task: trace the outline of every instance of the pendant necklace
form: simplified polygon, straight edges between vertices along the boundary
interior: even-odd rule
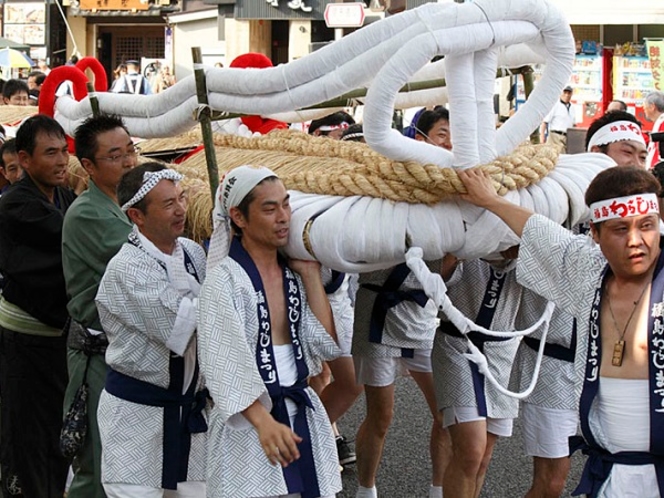
[[[649,283],[643,289],[637,301],[633,301],[634,305],[621,334],[611,306],[610,294],[607,288],[607,293],[606,295],[610,313],[612,319],[616,330],[620,335],[618,340],[615,343],[612,358],[612,365],[616,367],[620,367],[623,361],[625,344],[624,337],[635,311],[644,295],[646,290],[649,286]]]

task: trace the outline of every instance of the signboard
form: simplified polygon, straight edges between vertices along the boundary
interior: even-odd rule
[[[4,37],[21,44],[28,45],[44,45],[46,40],[45,31],[45,3],[20,2],[22,3],[4,3],[4,14],[3,33]]]
[[[365,16],[364,9],[365,5],[361,2],[355,3],[327,3],[324,14],[325,23],[328,28],[343,28],[362,27]]]
[[[149,6],[147,0],[80,0],[80,10],[123,10],[128,11],[139,10],[148,10]]]
[[[662,59],[664,55],[664,40],[646,40],[646,44],[653,80],[654,86],[656,90],[664,91],[664,63]]]

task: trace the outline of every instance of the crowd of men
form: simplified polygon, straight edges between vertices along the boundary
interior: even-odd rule
[[[525,452],[535,460],[530,497],[560,496],[569,471],[570,439],[590,457],[578,491],[596,497],[659,497],[664,486],[662,310],[664,257],[660,252],[659,181],[645,166],[648,153],[639,122],[629,113],[617,109],[596,120],[586,134],[587,152],[609,155],[616,165],[595,177],[586,194],[592,222],[571,231],[500,198],[480,169],[458,173],[468,192],[462,198],[499,216],[521,239],[521,245],[476,261],[458,261],[452,254],[426,265],[446,281],[449,296],[460,311],[485,330],[527,329],[555,303],[545,343],[542,328],[523,339],[500,338],[475,330],[465,337],[425,294],[423,286],[405,264],[355,277],[322,267],[316,262],[286,259],[280,251],[288,242],[291,213],[288,190],[273,172],[259,165],[237,167],[226,174],[217,193],[209,252],[184,236],[187,199],[179,173],[156,161],[138,165],[138,151],[120,117],[90,117],[74,133],[75,153],[90,179],[88,189],[76,198],[66,185],[69,156],[64,130],[55,120],[39,114],[26,120],[0,151],[0,171],[10,184],[0,197],[0,270],[3,280],[0,302],[0,457],[3,494],[31,498],[62,498],[70,464],[74,473],[68,498],[138,497],[330,497],[341,491],[340,464],[357,463],[358,497],[400,496],[399,490],[381,488],[376,478],[393,412],[396,378],[407,371],[425,396],[432,419],[429,448],[432,465],[430,498],[479,496],[497,438],[511,436],[513,419],[522,414]],[[452,151],[447,109],[423,110],[413,127],[412,137]],[[362,129],[344,112],[313,121],[309,133],[331,139],[362,141]],[[334,426],[364,390],[367,413],[356,435],[356,455]],[[531,395],[520,403],[500,392],[487,378],[489,371],[499,384],[523,391],[539,368],[540,379]],[[467,358],[469,343],[488,357],[488,373]],[[63,438],[74,439],[73,462],[63,455]],[[650,99],[664,114],[664,93]],[[79,418],[87,420],[87,431],[80,432]],[[583,437],[574,440],[579,419]]]

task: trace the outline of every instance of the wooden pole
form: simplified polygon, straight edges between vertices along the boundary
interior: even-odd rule
[[[206,77],[202,62],[202,53],[200,47],[192,47],[192,57],[193,61],[197,95],[199,106],[199,110],[197,114],[197,118],[201,125],[202,135],[206,159],[211,194],[214,204],[214,199],[219,182],[219,175],[211,125],[211,111],[209,107]]]
[[[527,102],[530,95],[534,89],[534,79],[533,75],[534,73],[532,67],[528,66],[525,66],[519,69],[523,71],[520,73],[523,79],[525,97]],[[532,132],[530,136],[530,140],[532,144],[540,144],[540,138],[539,127]]]
[[[86,84],[92,111],[94,117],[98,117],[100,114],[99,104],[94,86],[89,80]]]

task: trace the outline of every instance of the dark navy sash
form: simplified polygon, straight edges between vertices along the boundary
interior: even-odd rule
[[[124,400],[139,404],[164,408],[164,421],[162,475],[162,488],[176,490],[178,483],[187,481],[188,467],[192,433],[206,432],[208,427],[203,413],[209,394],[207,389],[194,393],[199,373],[197,364],[192,382],[184,395],[182,393],[184,378],[184,357],[173,355],[170,360],[169,371],[171,381],[167,389],[133,378],[112,369],[108,370],[105,387],[107,392]]]
[[[187,481],[188,467],[192,433],[207,432],[207,425],[203,413],[209,394],[207,389],[195,393],[199,375],[199,365],[196,359],[194,375],[185,395],[181,394],[184,386],[184,358],[172,353],[169,362],[169,387],[165,389],[110,369],[107,373],[105,388],[107,392],[117,397],[134,403],[164,408],[163,438],[162,485],[163,489],[177,489],[177,483]],[[190,256],[183,246],[185,270],[200,282],[197,271]],[[140,241],[136,235],[131,233],[128,238],[130,243],[140,248]],[[158,263],[166,270],[165,263],[155,258]]]
[[[302,438],[302,442],[297,445],[300,452],[300,458],[282,469],[289,494],[300,493],[303,498],[318,498],[320,494],[312,447],[311,437],[307,419],[306,408],[314,409],[311,400],[306,390],[309,371],[305,361],[299,334],[301,322],[301,295],[297,280],[282,258],[278,259],[283,272],[283,282],[289,328],[297,371],[297,381],[293,386],[285,387],[280,385],[271,336],[271,324],[269,310],[261,277],[253,261],[242,245],[239,238],[234,237],[231,243],[229,254],[246,272],[250,278],[257,296],[258,305],[257,310],[259,329],[256,351],[256,364],[273,404],[271,414],[276,421],[290,427],[290,419],[287,408],[286,398],[290,399],[296,404],[298,411],[294,421],[293,431]]]
[[[484,296],[475,323],[480,326],[489,329],[493,320],[506,279],[507,273],[498,271],[490,266],[490,277],[486,287]],[[450,321],[441,321],[439,329],[442,332],[451,336],[462,338],[467,337],[483,354],[485,342],[500,342],[512,339],[511,337],[501,337],[489,336],[477,331],[471,331],[465,337]],[[485,377],[479,370],[478,366],[474,363],[470,361],[470,367],[473,381],[473,385],[478,412],[480,416],[487,417],[487,410],[485,390]]]
[[[549,343],[547,342],[544,347],[543,355],[574,364],[577,344],[577,322],[575,318],[572,321],[572,333],[570,346],[566,347],[559,344]],[[538,352],[542,340],[528,336],[524,336],[522,339],[525,344],[536,352]]]
[[[373,284],[362,284],[362,287],[374,292],[377,294],[372,310],[370,322],[369,341],[373,343],[382,343],[382,339],[385,323],[387,313],[389,309],[405,301],[409,301],[417,303],[422,308],[426,305],[428,298],[423,290],[398,290],[403,283],[411,271],[405,263],[396,265],[382,286]],[[412,358],[413,349],[406,349],[402,351],[402,356]]]
[[[345,278],[346,274],[332,269],[331,274],[331,281],[323,287],[325,291],[328,295],[335,293],[341,286]]]
[[[651,362],[649,366],[650,416],[650,452],[622,452],[611,454],[600,446],[592,434],[589,419],[592,403],[598,392],[601,361],[600,309],[608,273],[608,265],[604,268],[600,285],[596,290],[589,319],[588,347],[583,388],[580,400],[580,423],[584,441],[570,437],[570,453],[580,448],[588,457],[580,482],[572,496],[586,494],[592,498],[597,496],[602,485],[608,477],[614,463],[634,465],[654,464],[660,493],[664,495],[664,383],[660,379],[664,378],[664,325],[662,317],[664,305],[661,301],[664,294],[664,251],[658,259],[653,277],[649,307],[648,339],[649,355]]]

